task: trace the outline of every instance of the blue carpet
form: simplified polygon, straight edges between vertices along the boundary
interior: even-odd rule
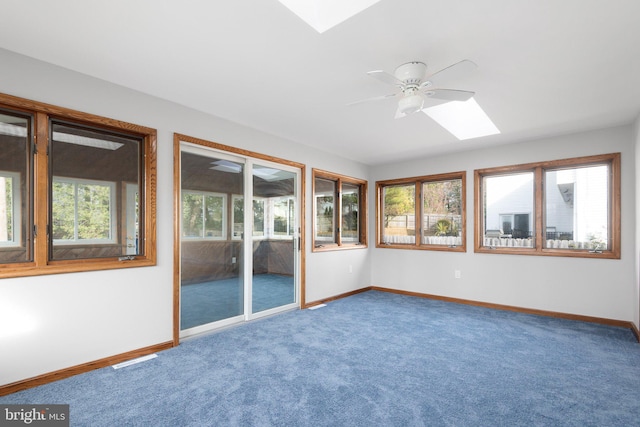
[[[640,426],[640,346],[627,329],[507,312],[371,291],[332,302],[322,309],[289,312],[189,340],[175,348],[158,353],[158,358],[118,370],[105,368],[0,398],[0,403],[70,403],[72,426]]]
[[[185,285],[181,286],[181,329],[186,329],[243,314],[243,292],[239,278],[228,279]],[[288,276],[269,274],[253,275],[253,293],[252,304],[254,313],[281,306],[295,302],[295,292],[293,276]]]

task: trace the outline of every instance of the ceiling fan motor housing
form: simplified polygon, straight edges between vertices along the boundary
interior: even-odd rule
[[[425,63],[419,62],[408,62],[396,68],[394,75],[397,79],[401,81],[407,85],[420,85],[421,81],[426,77],[426,71],[427,67]]]

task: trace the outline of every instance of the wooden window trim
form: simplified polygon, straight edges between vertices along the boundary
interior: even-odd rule
[[[30,276],[88,271],[139,267],[156,265],[156,183],[157,131],[154,129],[65,108],[0,93],[0,107],[33,116],[34,139],[32,143],[37,152],[33,156],[33,181],[31,199],[33,203],[33,224],[38,232],[34,237],[33,252],[33,261],[0,265],[0,278]],[[48,178],[49,167],[48,154],[49,123],[51,119],[71,121],[76,124],[130,135],[141,138],[144,151],[143,168],[141,174],[143,178],[144,206],[144,224],[143,255],[136,255],[134,259],[121,261],[118,257],[71,260],[49,260],[48,239],[47,235],[49,199]]]
[[[380,248],[413,250],[427,250],[457,252],[466,252],[466,171],[464,171],[395,179],[380,181],[376,181],[376,247]],[[422,238],[417,238],[421,234],[423,217],[422,214],[422,184],[432,182],[447,181],[460,179],[462,184],[461,189],[461,224],[462,228],[461,241],[461,245],[452,246],[422,243]],[[382,239],[383,235],[383,217],[382,213],[383,201],[383,189],[388,186],[399,185],[407,185],[410,184],[415,184],[415,189],[416,211],[415,215],[416,219],[416,236],[414,244],[391,244],[383,243]]]
[[[572,257],[591,258],[620,259],[621,246],[620,241],[621,231],[620,222],[621,216],[620,207],[621,195],[620,188],[621,178],[620,167],[621,157],[620,153],[605,154],[540,162],[500,167],[480,169],[474,171],[474,201],[475,209],[474,252],[481,253]],[[542,230],[546,230],[544,214],[544,171],[551,170],[596,165],[609,164],[609,189],[608,193],[609,203],[609,249],[598,253],[587,250],[575,249],[545,248],[543,244],[544,238]],[[535,247],[528,248],[508,247],[498,247],[492,248],[484,245],[483,191],[483,177],[492,176],[518,172],[534,172],[534,199]]]
[[[312,217],[312,252],[322,252],[340,250],[363,249],[368,247],[367,233],[368,215],[367,203],[368,185],[368,181],[319,169],[312,168],[312,197],[313,210]],[[355,243],[342,241],[341,232],[337,233],[335,242],[331,243],[324,242],[316,244],[315,235],[315,224],[316,220],[315,207],[315,196],[316,192],[315,185],[316,178],[330,180],[336,182],[336,206],[334,210],[334,215],[336,224],[340,224],[340,214],[342,211],[342,184],[349,184],[359,186],[359,210],[358,214],[359,224],[359,241]]]

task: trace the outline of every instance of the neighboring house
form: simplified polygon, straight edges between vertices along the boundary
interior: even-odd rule
[[[564,240],[580,242],[602,242],[607,240],[607,221],[608,209],[606,167],[586,167],[554,171],[545,173],[546,201],[544,214],[547,240]],[[533,236],[533,173],[524,173],[516,175],[489,177],[484,180],[487,197],[486,206],[485,229],[490,235],[520,238],[528,238]]]

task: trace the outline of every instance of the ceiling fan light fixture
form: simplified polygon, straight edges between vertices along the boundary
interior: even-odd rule
[[[407,96],[400,99],[398,103],[398,111],[405,115],[414,113],[419,111],[423,109],[424,103],[424,99],[422,95],[418,94]]]

